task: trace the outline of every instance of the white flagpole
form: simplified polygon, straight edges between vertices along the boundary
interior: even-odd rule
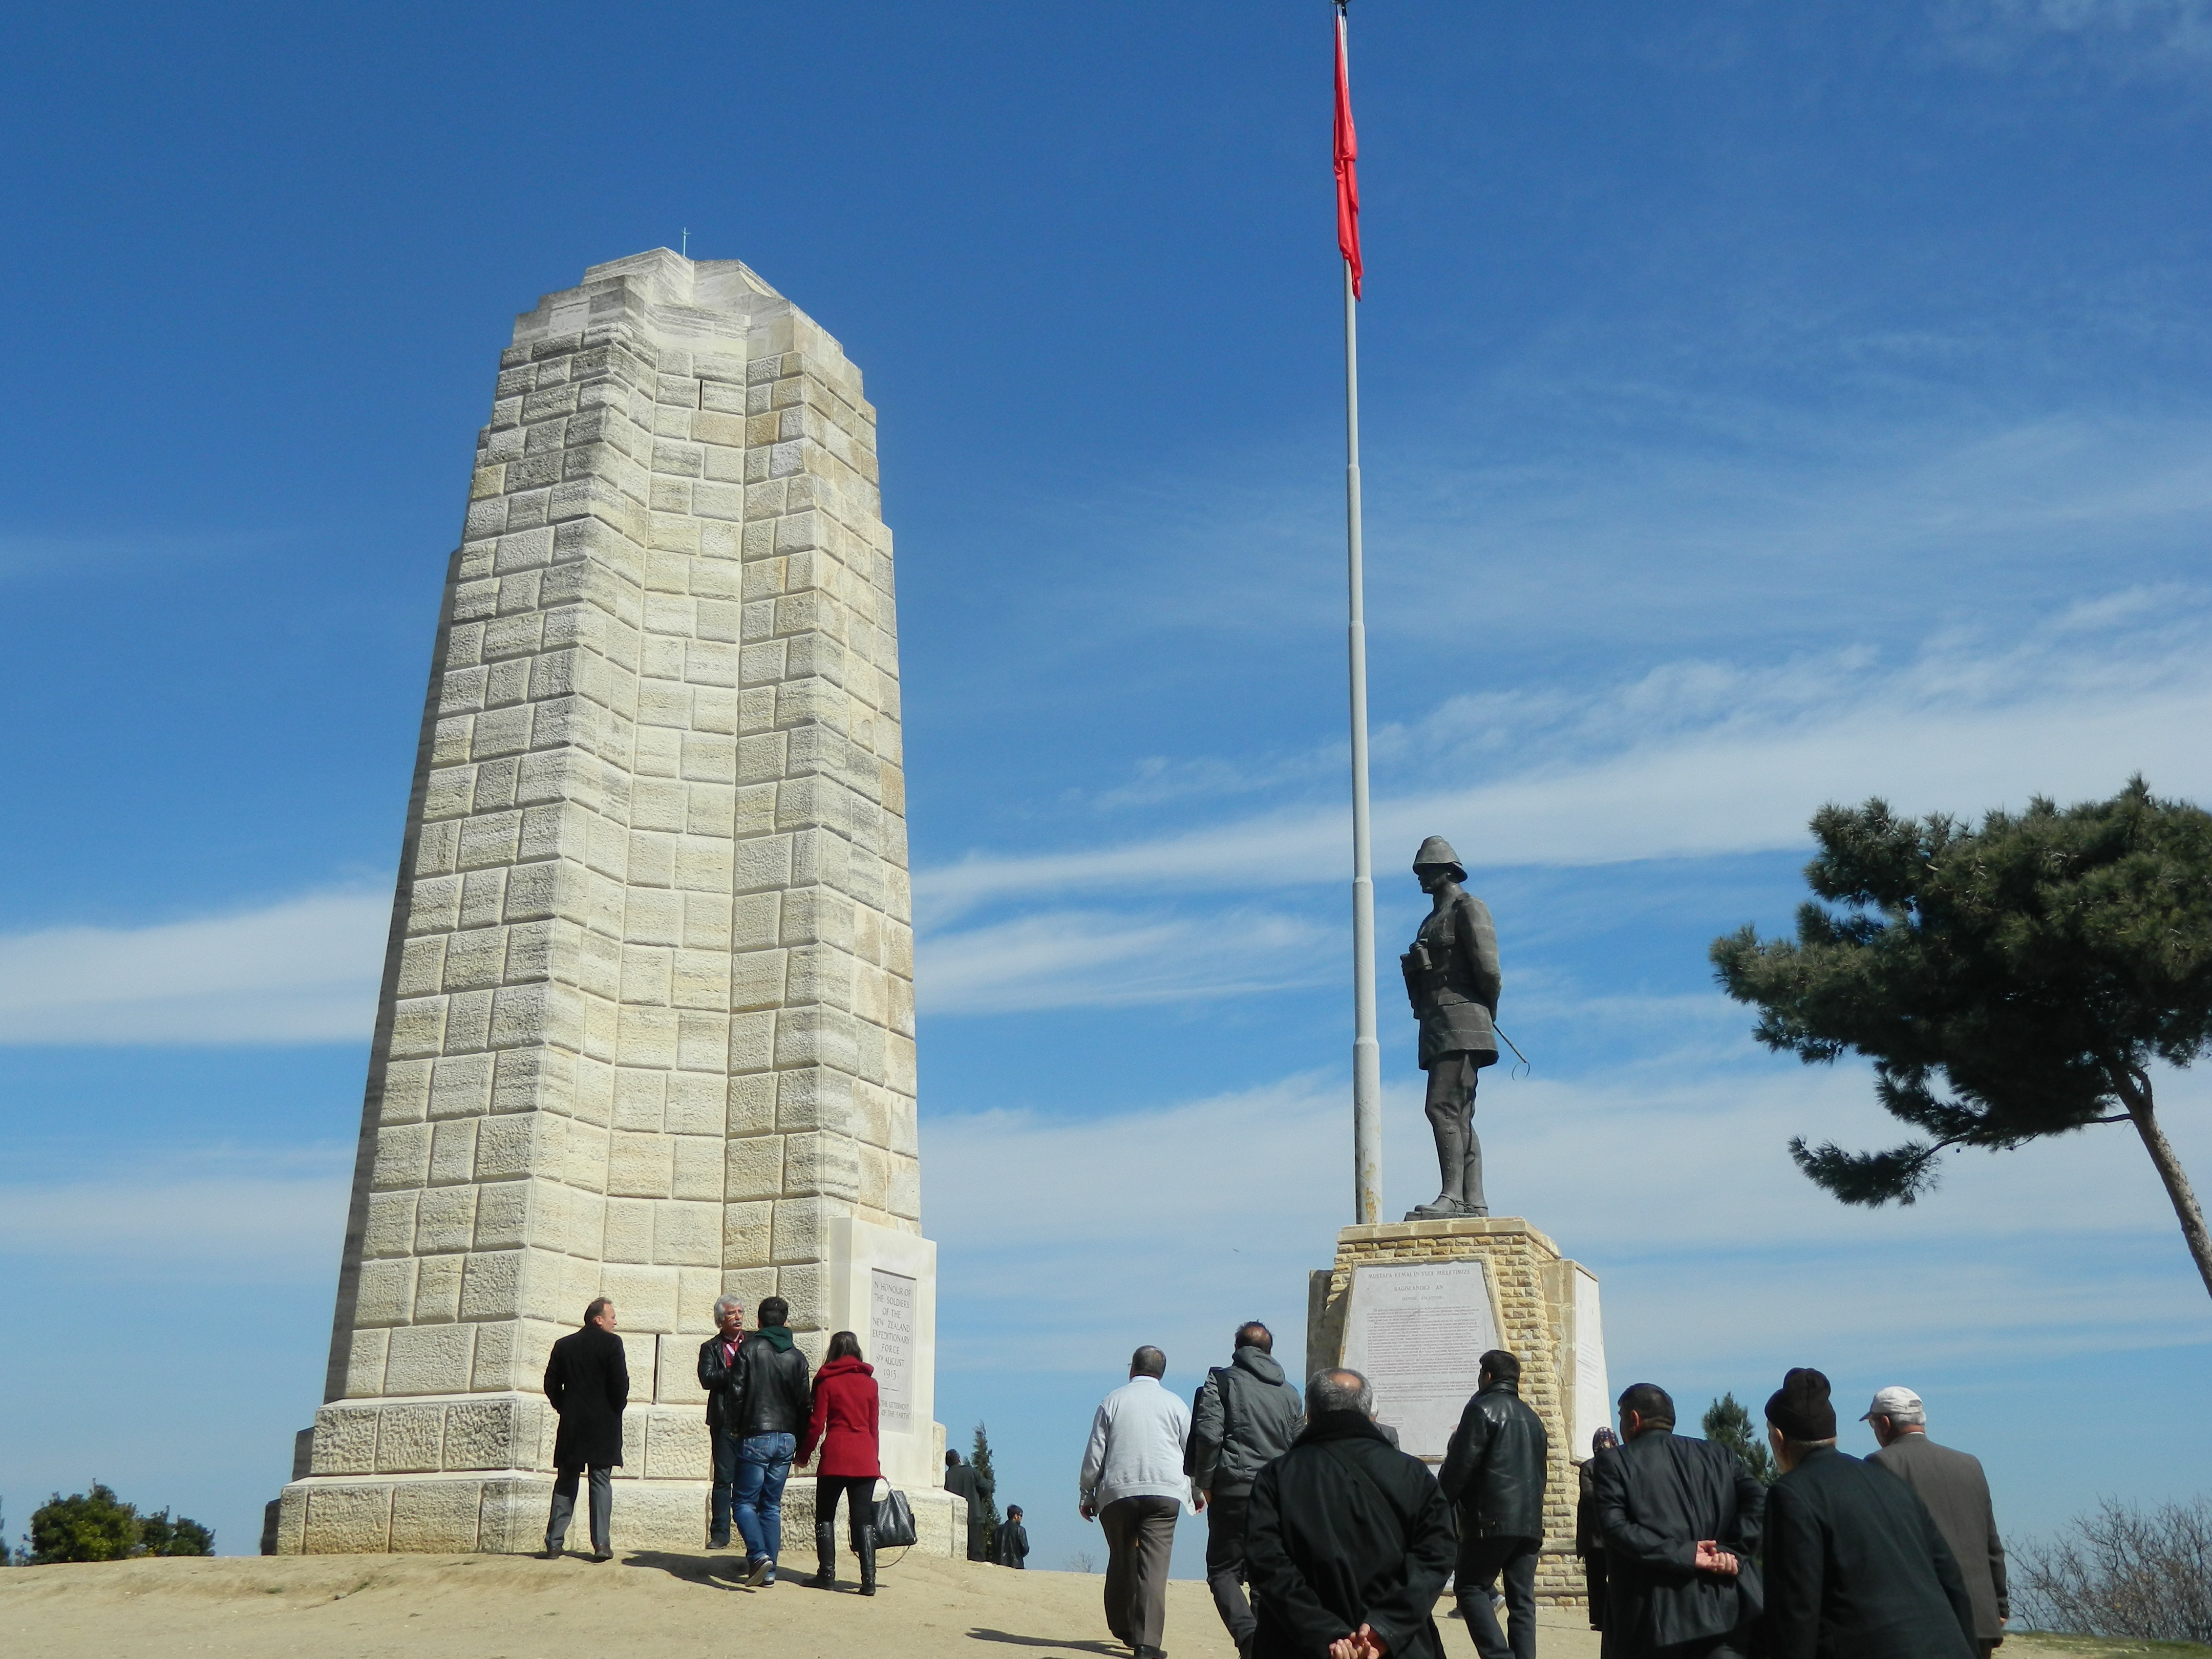
[[[1358,422],[1356,299],[1349,259],[1343,270],[1347,452],[1346,490],[1349,608],[1348,636],[1353,844],[1352,901],[1355,1016],[1353,1060],[1356,1223],[1365,1224],[1380,1222],[1381,1116],[1374,939],[1374,891],[1371,871],[1366,667]],[[1341,41],[1346,24],[1340,3],[1337,18]]]

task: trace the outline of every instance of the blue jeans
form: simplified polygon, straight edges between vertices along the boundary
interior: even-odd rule
[[[733,1498],[734,1516],[750,1560],[776,1559],[781,1554],[781,1501],[796,1448],[796,1437],[787,1432],[751,1435],[739,1440]]]

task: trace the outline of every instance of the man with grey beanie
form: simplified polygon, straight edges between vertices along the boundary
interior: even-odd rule
[[[1892,1385],[1878,1390],[1862,1420],[1868,1423],[1880,1447],[1868,1461],[1900,1477],[1923,1500],[1960,1566],[1974,1611],[1974,1644],[1984,1658],[2002,1642],[2009,1612],[2004,1547],[1995,1523],[1989,1483],[1978,1458],[1939,1444],[1927,1437],[1925,1404],[1911,1389]]]
[[[1974,1659],[1972,1611],[1960,1568],[1923,1504],[1903,1481],[1836,1449],[1837,1425],[1827,1378],[1817,1370],[1797,1367],[1765,1404],[1770,1440],[1783,1474],[1768,1494],[1766,1508],[1765,1650],[1774,1659]]]

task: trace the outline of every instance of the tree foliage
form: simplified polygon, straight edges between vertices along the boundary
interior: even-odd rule
[[[1701,1419],[1705,1438],[1735,1451],[1747,1470],[1763,1486],[1771,1486],[1779,1474],[1766,1443],[1755,1432],[1749,1413],[1729,1392],[1712,1402]]]
[[[1792,1140],[1792,1156],[1811,1178],[1847,1204],[1911,1203],[1936,1184],[1942,1153],[1955,1146],[2006,1149],[2102,1122],[2133,1121],[2166,1184],[2209,1290],[2212,1288],[2212,1237],[2155,1116],[2149,1068],[2154,1060],[2185,1067],[2212,1045],[2212,815],[2185,803],[2155,799],[2139,776],[2112,799],[2063,809],[2039,798],[2023,813],[1989,812],[1976,830],[1948,815],[1900,818],[1882,801],[1824,807],[1811,822],[1820,851],[1804,872],[1817,901],[1799,908],[1796,939],[1760,939],[1751,927],[1715,941],[1710,953],[1728,994],[1759,1008],[1758,1040],[1814,1064],[1854,1052],[1872,1060],[1880,1104],[1919,1134],[1894,1147],[1869,1152]]]
[[[125,1559],[133,1553],[138,1545],[138,1520],[133,1507],[118,1500],[112,1489],[95,1480],[88,1492],[64,1498],[57,1492],[31,1515],[30,1535],[33,1564],[97,1561]]]
[[[990,1558],[994,1547],[1000,1516],[995,1500],[995,1471],[985,1424],[979,1421],[974,1431],[970,1462],[974,1468],[982,1504],[985,1530],[983,1543],[987,1559]]]
[[[32,1564],[112,1560],[137,1555],[205,1556],[214,1554],[213,1530],[186,1516],[172,1517],[167,1508],[143,1517],[104,1484],[94,1481],[89,1492],[64,1498],[57,1493],[33,1512],[29,1526]]]

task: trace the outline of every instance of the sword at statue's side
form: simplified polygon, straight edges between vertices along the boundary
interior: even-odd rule
[[[1360,483],[1356,316],[1362,276],[1358,222],[1357,143],[1349,100],[1345,0],[1336,0],[1334,155],[1343,279],[1347,447],[1346,479],[1349,682],[1353,836],[1353,966],[1355,1013],[1353,1079],[1356,1223],[1372,1224],[1380,1221],[1381,1093],[1374,962],[1374,901],[1370,839],[1368,728]]]

